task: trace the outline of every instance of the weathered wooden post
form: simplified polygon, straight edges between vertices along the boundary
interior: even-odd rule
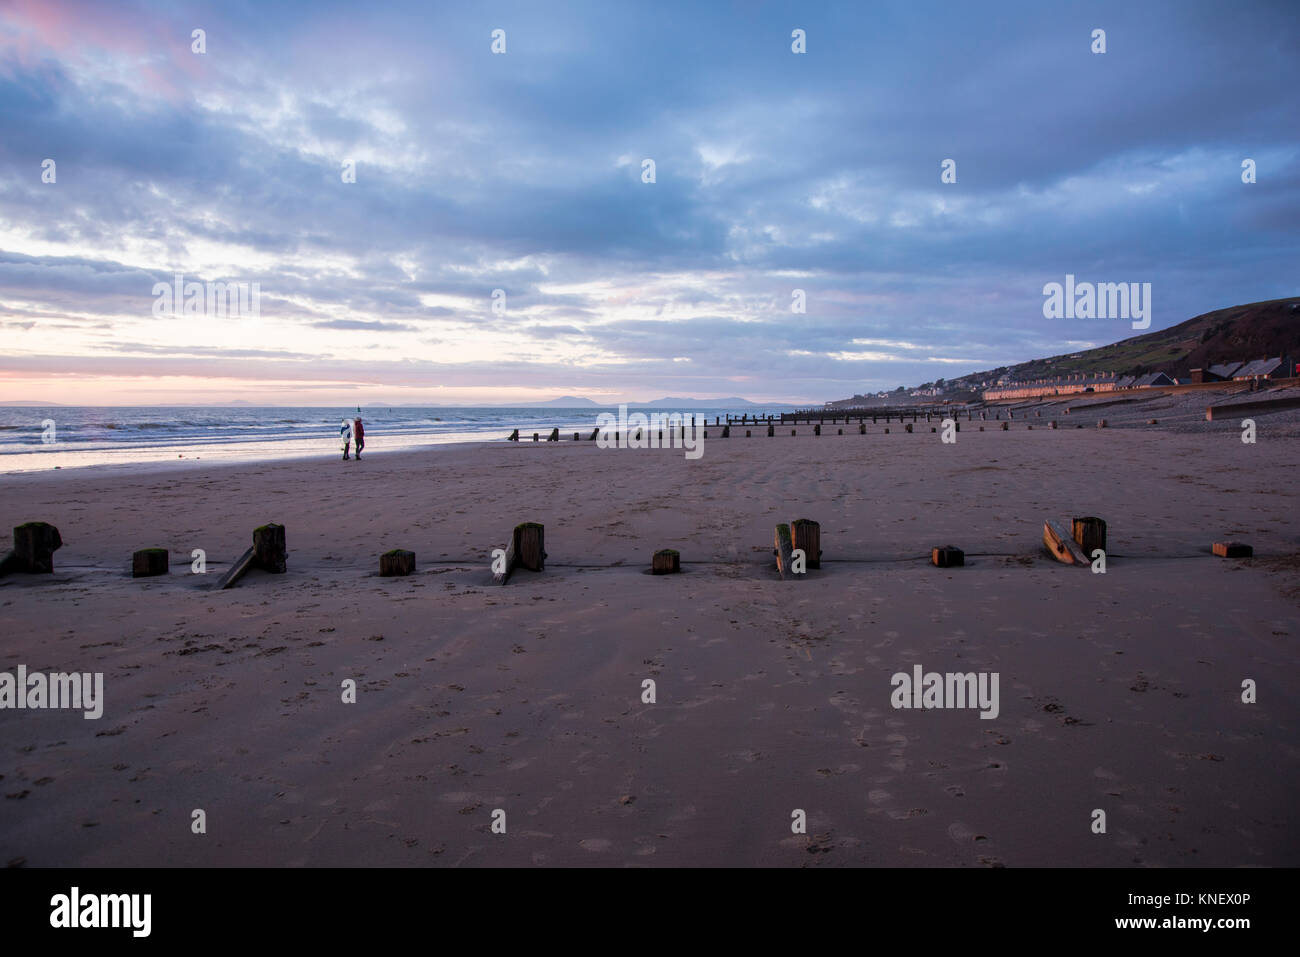
[[[1050,420],[1049,425],[1049,429],[1055,430],[1059,427],[1056,420]]]
[[[843,432],[843,428],[838,428],[837,433],[837,434],[842,436],[844,434]]]
[[[1220,557],[1233,558],[1244,558],[1253,556],[1253,547],[1247,544],[1238,542],[1215,542],[1212,547],[1213,554]]]
[[[559,432],[558,427],[554,427],[550,435],[547,440],[549,442],[559,442]]]
[[[415,553],[408,550],[394,549],[380,555],[380,577],[396,577],[407,576],[415,572]]]
[[[146,548],[133,552],[132,573],[132,578],[166,575],[169,571],[169,554],[166,548]]]
[[[730,428],[729,424],[723,426],[721,438],[730,438]]]
[[[821,434],[821,423],[814,425],[814,436],[820,436]]]
[[[231,567],[215,586],[217,590],[229,589],[251,568],[255,567],[277,574],[286,572],[287,566],[287,556],[285,527],[274,522],[254,529],[253,536],[253,544]]]
[[[964,566],[964,552],[960,549],[950,545],[932,547],[931,554],[931,562],[934,566],[942,568]]]
[[[865,422],[859,422],[859,435],[865,435],[866,433]]]
[[[512,432],[508,437],[508,441],[519,442],[519,429],[515,428]]]
[[[577,442],[578,441],[580,440],[580,435],[578,432],[574,432],[576,433],[573,433],[573,441]]]
[[[539,439],[539,433],[534,431],[533,436],[533,441],[538,443]]]
[[[807,568],[820,568],[820,560],[822,553],[820,546],[820,526],[818,522],[807,519],[799,519],[792,522],[790,526],[793,548],[804,550]]]
[[[253,545],[255,562],[258,567],[270,572],[278,574],[285,573],[287,568],[286,535],[284,525],[270,523],[254,529],[253,536]]]
[[[1094,517],[1074,517],[1072,524],[1072,532],[1074,541],[1080,545],[1085,555],[1091,556],[1095,549],[1106,550],[1106,524],[1104,520]]]
[[[768,437],[774,437],[774,425],[769,424],[767,434]]]
[[[1003,421],[1001,424],[1001,431],[1009,431],[1009,422]]]
[[[514,537],[518,564],[531,571],[543,571],[546,554],[544,550],[544,525],[533,522],[526,522],[515,526]]]
[[[747,438],[752,437],[752,431],[747,429],[745,432],[745,434]]]
[[[905,431],[908,435],[913,433],[913,426],[910,422],[905,425]]]
[[[49,574],[53,572],[53,554],[63,543],[58,529],[47,522],[28,522],[13,528],[13,550],[0,564],[0,574],[12,572],[22,572],[30,574]]]
[[[670,549],[663,549],[653,553],[651,570],[654,575],[680,573],[680,557],[678,551]]]
[[[600,431],[599,426],[593,430],[589,439],[591,441],[595,441]]]

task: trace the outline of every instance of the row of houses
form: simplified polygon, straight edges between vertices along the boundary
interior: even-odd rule
[[[1175,379],[1164,373],[1152,373],[1141,376],[1117,376],[1112,373],[1096,375],[1077,373],[1040,379],[1000,383],[982,392],[984,400],[1014,399],[1096,392],[1104,392],[1195,383],[1236,381],[1259,381],[1288,378],[1297,374],[1295,362],[1288,357],[1275,357],[1247,362],[1231,362],[1213,365],[1205,369],[1192,369],[1190,377]]]
[[[1040,379],[1003,383],[983,391],[984,400],[1014,399],[1096,392],[1110,392],[1127,389],[1177,385],[1176,380],[1162,372],[1137,376],[1117,376],[1113,374],[1091,375],[1079,373]]]
[[[1288,357],[1277,357],[1246,362],[1236,361],[1212,365],[1207,368],[1191,370],[1191,381],[1196,383],[1230,381],[1268,380],[1282,378],[1290,378],[1296,374],[1295,363]]]

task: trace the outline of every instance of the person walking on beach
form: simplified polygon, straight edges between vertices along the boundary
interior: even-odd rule
[[[364,446],[364,428],[361,418],[358,417],[353,420],[353,436],[355,443],[355,456],[358,461],[361,456],[361,452]]]
[[[349,451],[352,435],[353,423],[347,419],[342,419],[340,433],[342,441],[343,460],[349,460]]]

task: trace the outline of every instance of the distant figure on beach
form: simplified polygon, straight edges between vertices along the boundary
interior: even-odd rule
[[[353,436],[355,443],[355,457],[359,460],[361,456],[361,452],[364,446],[364,428],[361,418],[358,417],[353,420]]]
[[[343,460],[349,460],[349,452],[352,435],[353,424],[351,420],[342,419],[340,433],[342,441]]]

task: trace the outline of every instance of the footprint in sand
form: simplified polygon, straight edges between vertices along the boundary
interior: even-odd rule
[[[963,823],[959,821],[950,825],[948,829],[948,834],[953,841],[960,844],[964,844],[978,842],[985,842],[989,839],[982,834],[978,834],[972,830]]]
[[[612,842],[606,839],[592,838],[588,838],[579,842],[579,846],[588,851],[596,853],[607,851],[612,846]]]
[[[953,797],[964,797],[965,793],[961,787],[957,785],[949,785],[943,789]]]
[[[892,796],[889,792],[882,789],[873,789],[868,794],[868,799],[874,806],[880,806],[889,802]]]

